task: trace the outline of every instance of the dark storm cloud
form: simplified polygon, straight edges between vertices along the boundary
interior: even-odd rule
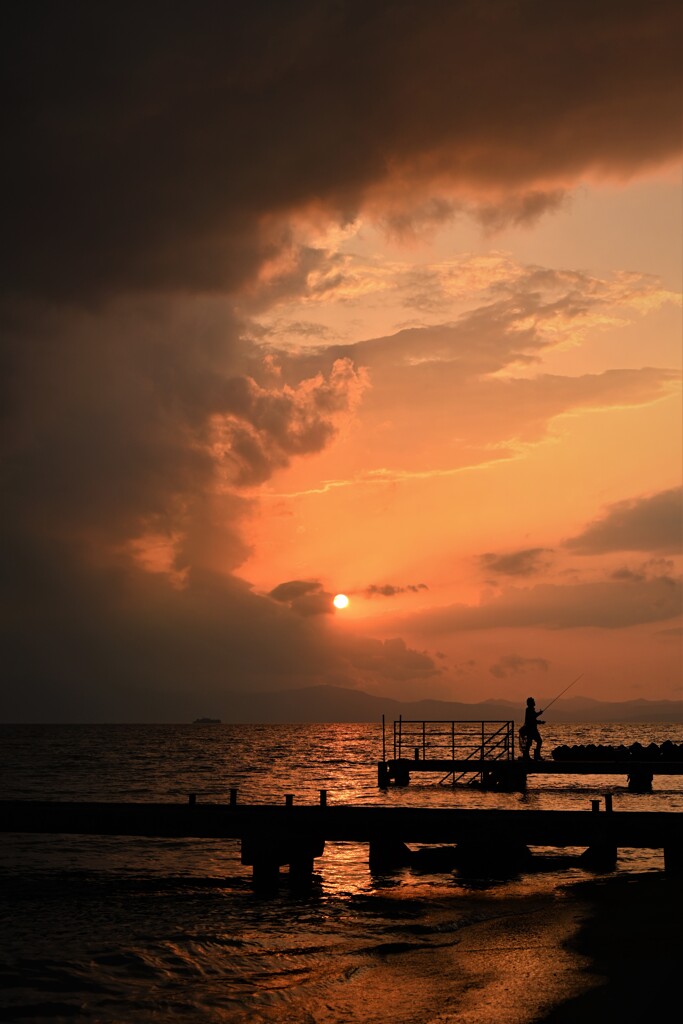
[[[680,553],[683,548],[683,488],[677,487],[651,495],[621,501],[608,507],[605,513],[587,526],[581,533],[565,542],[565,547],[574,552],[587,555],[616,551],[655,551]]]
[[[216,530],[246,504],[233,493],[235,485],[260,482],[293,457],[319,451],[335,434],[335,418],[349,409],[357,397],[358,374],[347,361],[339,361],[327,375],[319,373],[292,386],[269,378],[263,367],[261,384],[251,375],[258,362],[250,345],[241,338],[239,322],[221,304],[156,302],[121,304],[103,314],[71,311],[45,314],[26,330],[23,324],[5,332],[5,348],[13,367],[3,389],[10,425],[4,434],[4,473],[19,524],[36,515],[41,525],[54,534],[83,527],[113,541],[137,536],[151,525],[170,533],[202,517],[201,533],[211,531],[209,508],[201,514],[202,503],[213,503]],[[234,488],[232,493],[219,486],[222,479]]]
[[[437,671],[427,652],[413,650],[400,640],[385,642],[342,635],[332,629],[334,617],[320,612],[330,608],[331,595],[312,590],[286,602],[255,594],[249,585],[229,574],[193,567],[181,587],[170,586],[164,574],[147,572],[126,559],[104,566],[93,564],[66,541],[39,545],[33,537],[30,544],[12,549],[12,588],[3,590],[3,669],[8,682],[3,694],[3,721],[188,721],[206,706],[221,709],[232,691],[260,691],[332,683],[354,686],[390,687],[395,680],[421,679]]]
[[[507,576],[530,576],[546,568],[549,561],[544,557],[551,549],[541,548],[530,548],[504,554],[488,553],[481,555],[479,561],[485,571]]]
[[[481,199],[484,218],[525,219],[541,205],[557,203],[560,189],[585,173],[628,175],[670,158],[680,150],[681,6],[672,0],[579,0],[570,4],[403,0],[382,3],[256,0],[250,4],[83,2],[65,4],[30,2],[3,7],[4,133],[3,179],[6,288],[73,296],[132,287],[224,288],[241,285],[290,238],[279,217],[313,202],[344,220],[366,203],[400,213],[406,188],[413,196],[420,181],[439,180],[471,201]]]
[[[348,664],[333,640],[304,622],[306,612],[325,610],[325,599],[312,594],[285,608],[256,593],[232,575],[248,554],[241,530],[251,505],[238,486],[245,480],[264,479],[277,466],[318,449],[333,436],[337,417],[346,413],[355,399],[357,374],[349,365],[339,364],[336,372],[285,385],[262,364],[260,381],[253,376],[259,361],[224,302],[151,300],[140,303],[124,301],[87,311],[50,309],[6,323],[4,342],[11,370],[4,379],[2,579],[0,585],[3,667],[11,682],[3,706],[3,718],[185,718],[204,697],[214,706],[224,691],[249,685],[262,689],[324,679]],[[252,441],[250,450],[238,442],[244,435]]]
[[[283,379],[268,366],[227,303],[250,310],[302,290],[327,256],[295,243],[292,219],[307,208],[344,223],[364,207],[398,229],[419,231],[460,209],[472,209],[487,223],[525,220],[561,201],[561,191],[585,173],[631,174],[669,158],[678,149],[678,4],[580,3],[348,2],[254,0],[250,4],[27,0],[2,6],[3,158],[2,388],[4,516],[2,542],[3,669],[11,681],[2,698],[4,719],[188,719],[232,689],[270,689],[343,678],[355,683],[429,677],[435,670],[431,656],[400,641],[361,641],[332,633],[333,618],[303,611],[328,598],[321,589],[283,600],[255,593],[233,574],[248,554],[241,527],[250,507],[244,488],[267,479],[276,469],[324,448],[366,384],[358,368],[369,357],[394,361],[395,343],[327,354],[312,369],[292,363]],[[517,298],[507,296],[492,310],[466,321],[451,341],[463,399],[474,380],[542,341],[501,327]],[[613,394],[659,395],[666,378],[655,371],[571,383],[555,377],[543,381],[549,400],[521,381],[516,403],[542,405],[527,432],[542,431],[548,411],[576,403],[576,386],[587,402]],[[430,203],[420,188],[434,179],[455,197]],[[333,289],[341,268],[333,264],[320,288]],[[423,211],[400,221],[420,201]]]

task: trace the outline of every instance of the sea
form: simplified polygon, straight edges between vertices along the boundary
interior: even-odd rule
[[[284,868],[278,892],[266,896],[252,889],[251,868],[241,865],[238,841],[0,833],[0,1021],[117,1024],[184,1021],[230,1024],[525,1024],[591,982],[586,964],[562,945],[581,914],[571,895],[577,884],[600,875],[580,860],[581,850],[533,850],[535,868],[501,878],[464,877],[456,869],[414,865],[381,875],[371,873],[365,844],[327,842],[308,893],[291,888]],[[525,794],[486,792],[474,786],[441,784],[437,775],[414,775],[408,786],[378,789],[377,766],[385,748],[382,723],[262,725],[192,723],[175,725],[0,725],[0,800],[186,802],[192,793],[198,801],[227,803],[234,788],[240,803],[283,803],[289,793],[296,804],[317,804],[324,789],[329,804],[471,808],[590,809],[592,800],[612,796],[614,810],[683,811],[683,777],[654,776],[652,793],[630,793],[625,778],[614,776],[531,776]],[[545,757],[559,745],[683,742],[683,723],[575,724],[543,727]],[[663,873],[662,850],[620,850],[615,874]]]

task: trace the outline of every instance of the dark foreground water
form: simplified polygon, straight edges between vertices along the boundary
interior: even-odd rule
[[[65,836],[0,835],[0,1020],[23,1022],[81,1021],[95,1024],[188,1021],[246,1024],[487,1024],[520,1024],[587,984],[586,965],[561,947],[579,912],[572,902],[572,883],[594,877],[575,859],[581,851],[536,851],[538,869],[509,879],[485,880],[410,868],[385,876],[370,875],[365,845],[328,842],[308,896],[292,893],[284,871],[279,895],[269,899],[254,894],[236,842]],[[528,794],[488,794],[471,788],[439,786],[435,777],[415,778],[407,788],[378,791],[376,764],[382,755],[381,726],[365,725],[0,726],[0,799],[185,801],[191,791],[200,800],[227,802],[231,788],[238,788],[240,802],[282,802],[292,792],[297,803],[318,803],[319,789],[327,789],[329,803],[557,809],[590,807],[590,799],[612,793],[615,810],[683,810],[683,778],[655,777],[653,794],[630,794],[622,777],[557,780],[532,777]],[[563,743],[683,742],[683,725],[577,725],[544,728],[546,752]],[[622,850],[616,873],[661,872],[661,851]]]

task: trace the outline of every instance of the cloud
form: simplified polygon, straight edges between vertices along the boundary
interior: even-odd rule
[[[613,10],[582,0],[573,4],[449,4],[403,0],[398,4],[322,4],[312,0],[293,5],[266,0],[239,10],[213,3],[163,9],[125,3],[73,3],[69,20],[53,5],[15,5],[5,19],[4,65],[8,114],[2,192],[9,201],[3,220],[9,262],[3,275],[4,288],[72,297],[131,288],[233,289],[255,279],[262,265],[291,242],[287,222],[294,211],[321,211],[343,224],[363,208],[381,214],[414,205],[422,190],[427,200],[437,184],[461,202],[480,203],[490,222],[528,217],[568,185],[588,176],[626,178],[673,159],[680,152],[679,111],[681,10],[673,0],[650,4],[626,0]]]
[[[364,386],[361,374],[346,361],[292,383],[282,381],[258,348],[244,337],[243,326],[223,300],[121,300],[86,310],[48,308],[7,321],[3,341],[8,372],[3,381],[3,470],[6,487],[2,541],[3,663],[14,688],[3,715],[45,714],[47,718],[186,717],[194,700],[219,701],[222,692],[241,685],[266,688],[292,684],[305,676],[316,683],[347,663],[323,627],[314,624],[329,607],[325,594],[308,593],[286,606],[255,592],[234,575],[249,553],[243,529],[254,505],[245,488],[293,460],[321,450],[351,414]]]
[[[683,488],[677,487],[649,495],[621,501],[609,506],[603,515],[594,520],[579,534],[565,541],[563,546],[577,554],[592,555],[615,551],[655,551],[679,553],[683,546]]]
[[[318,593],[322,588],[322,584],[317,581],[307,581],[295,580],[280,584],[274,588],[269,592],[269,596],[278,601],[285,602],[290,602],[304,596],[314,593]]]
[[[549,563],[543,556],[551,550],[544,548],[529,548],[502,555],[494,553],[484,553],[479,559],[482,568],[487,572],[508,576],[529,576],[545,569]]]
[[[678,153],[679,4],[624,2],[612,19],[586,0],[573,5],[399,3],[383,4],[259,3],[166,5],[74,1],[66,18],[59,4],[14,4],[3,20],[3,62],[7,116],[1,169],[5,258],[2,278],[3,454],[3,667],[11,680],[2,714],[68,719],[193,718],[232,688],[270,689],[309,682],[432,678],[434,659],[399,639],[360,641],[335,631],[322,584],[293,580],[261,595],[236,575],[249,553],[245,523],[253,509],[254,489],[295,460],[314,456],[333,443],[363,403],[369,479],[421,471],[449,472],[511,454],[544,436],[553,417],[576,408],[655,401],[672,387],[673,372],[655,367],[567,378],[503,379],[500,371],[532,366],[542,352],[623,307],[632,311],[660,294],[655,283],[633,278],[608,283],[531,268],[498,277],[477,307],[455,322],[344,346],[326,344],[307,357],[277,352],[271,336],[243,318],[303,295],[312,302],[347,300],[353,267],[338,254],[300,240],[300,226],[350,225],[359,212],[407,238],[466,211],[491,227],[533,221],[584,177],[630,177],[667,163]],[[666,592],[650,579],[631,589],[664,613]],[[379,444],[378,428],[397,407],[406,410],[402,425]],[[424,448],[407,457],[403,438],[424,425]],[[434,272],[450,302],[459,270]],[[311,339],[312,324],[296,316],[287,330]],[[416,309],[430,287],[426,279],[405,298]],[[444,438],[442,408],[454,410]]]
[[[328,444],[336,432],[335,415],[347,413],[355,407],[366,385],[366,379],[362,370],[357,370],[347,358],[335,361],[326,377],[321,373],[298,382],[295,387],[285,384],[274,387],[263,387],[249,377],[238,377],[224,383],[225,405],[214,414],[212,445],[215,453],[231,464],[230,479],[237,485],[251,485],[265,482],[276,469],[287,467],[292,455],[305,455],[320,451]]]
[[[428,635],[477,630],[537,627],[550,630],[584,628],[619,629],[642,624],[664,622],[680,615],[683,608],[683,591],[680,580],[666,574],[647,580],[612,580],[578,583],[568,585],[540,584],[527,588],[510,587],[476,605],[459,604],[419,614],[409,620],[399,620],[399,627],[416,635]]]
[[[417,681],[435,676],[442,671],[436,664],[432,656],[427,651],[419,651],[408,647],[404,640],[398,637],[382,640],[364,637],[356,637],[348,646],[345,652],[346,658],[354,670],[361,670],[369,678],[376,677],[398,683],[407,680]]]
[[[428,589],[427,584],[422,583],[418,584],[410,584],[403,586],[398,586],[389,584],[379,585],[372,584],[365,588],[363,592],[368,597],[378,596],[389,597],[408,592],[416,593]]]
[[[641,572],[634,571],[627,567],[622,567],[610,573],[610,578],[616,580],[637,582],[641,582],[647,577]]]
[[[583,409],[601,410],[626,405],[640,405],[658,401],[680,386],[680,373],[668,368],[613,369],[574,376],[532,372],[544,351],[558,344],[574,343],[581,332],[626,315],[633,317],[647,298],[665,302],[659,283],[638,278],[603,281],[586,275],[513,267],[504,281],[496,268],[495,295],[451,322],[401,330],[396,333],[345,345],[320,346],[300,353],[278,352],[284,378],[297,379],[328,371],[335,360],[345,359],[366,370],[371,387],[364,395],[362,413],[364,432],[363,472],[368,481],[373,473],[383,473],[383,482],[430,468],[433,474],[515,457],[527,446],[545,441],[556,418]]]
[[[567,203],[568,196],[566,190],[559,188],[550,191],[534,190],[517,195],[511,195],[496,203],[480,204],[475,211],[475,216],[489,232],[493,232],[511,225],[531,225],[548,211],[555,211]]]
[[[279,602],[286,603],[296,613],[306,616],[333,613],[332,594],[325,591],[321,583],[317,581],[303,581],[295,580],[280,584],[270,591],[268,596]]]
[[[344,359],[311,377],[289,383],[273,378],[255,347],[243,339],[240,324],[224,303],[167,301],[121,302],[96,312],[53,311],[5,332],[5,362],[13,371],[6,378],[4,398],[12,426],[5,433],[3,451],[6,478],[10,491],[6,522],[10,534],[14,523],[21,532],[33,528],[75,541],[118,546],[152,533],[173,537],[187,548],[183,557],[197,565],[199,549],[217,542],[213,555],[227,570],[237,566],[246,552],[234,529],[249,505],[239,488],[262,481],[293,458],[319,451],[333,439],[340,423],[353,412],[365,385],[363,375]],[[232,548],[222,561],[219,551],[227,545]]]
[[[531,670],[539,670],[544,672],[548,671],[550,663],[545,658],[527,658],[512,654],[500,657],[497,662],[489,668],[490,673],[498,678],[505,678],[511,675],[523,674]]]

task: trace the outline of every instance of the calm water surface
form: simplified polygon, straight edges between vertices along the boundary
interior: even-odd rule
[[[383,1024],[389,1020],[409,1024],[460,1019],[449,1014],[455,968],[452,953],[475,926],[508,919],[519,937],[533,914],[552,900],[564,900],[568,882],[593,877],[578,863],[539,856],[539,870],[510,879],[485,881],[406,868],[390,876],[371,876],[364,844],[327,843],[308,896],[292,894],[284,871],[279,896],[267,899],[252,893],[250,868],[241,866],[238,842],[99,837],[3,835],[0,839],[0,991],[1,1021],[82,1021],[97,1024],[185,1021],[229,1022],[233,1024],[339,1024]],[[240,802],[282,802],[292,792],[297,803],[317,803],[320,789],[328,790],[328,803],[587,810],[591,799],[611,792],[616,810],[683,810],[683,779],[655,776],[653,794],[629,794],[621,777],[566,779],[532,777],[526,795],[485,793],[469,787],[438,786],[435,776],[415,777],[408,788],[378,790],[376,765],[382,754],[381,725],[0,726],[0,799],[183,801],[193,792],[199,801],[228,802],[230,788],[238,788]],[[544,753],[563,743],[683,742],[683,725],[598,725],[544,727]],[[661,872],[661,851],[621,850],[617,872]]]

